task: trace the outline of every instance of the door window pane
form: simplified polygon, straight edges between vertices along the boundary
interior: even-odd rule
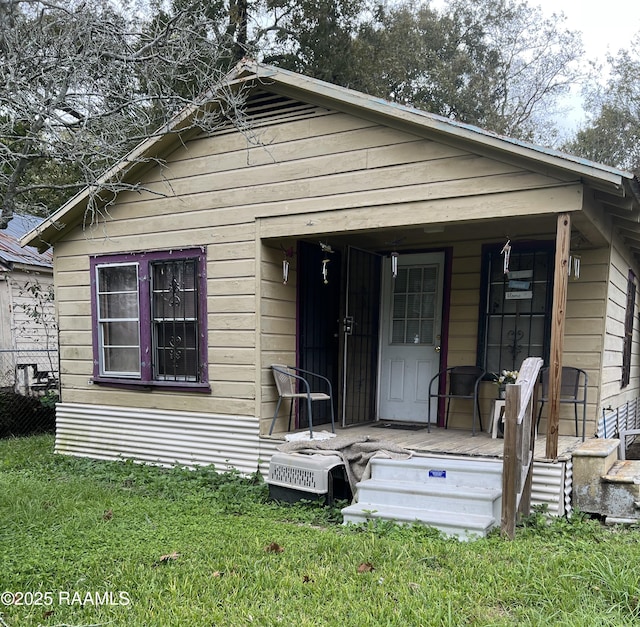
[[[413,266],[399,269],[393,287],[393,313],[391,339],[392,344],[421,344],[432,345],[434,341],[435,307],[437,283],[438,283],[437,266]]]

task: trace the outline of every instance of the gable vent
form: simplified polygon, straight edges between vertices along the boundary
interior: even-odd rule
[[[244,117],[243,125],[252,129],[263,127],[285,121],[293,121],[313,117],[327,115],[330,111],[321,107],[264,91],[254,91],[248,97],[242,109]],[[229,119],[227,122],[219,126],[215,131],[206,133],[209,136],[217,135],[235,131],[238,127]]]
[[[244,111],[250,123],[263,125],[267,123],[279,122],[285,120],[291,120],[326,114],[327,110],[308,103],[305,103],[282,96],[262,91],[258,91],[252,93],[247,100]]]

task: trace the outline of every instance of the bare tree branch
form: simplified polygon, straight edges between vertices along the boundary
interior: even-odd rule
[[[170,131],[169,122],[181,109],[202,106],[204,96],[220,89],[233,61],[231,49],[234,42],[223,39],[225,14],[213,11],[207,3],[194,1],[183,4],[176,12],[129,13],[116,1],[99,0],[86,3],[76,0],[17,0],[0,2],[0,228],[4,228],[15,211],[30,213],[46,205],[48,214],[80,188],[93,189],[97,207],[103,185],[101,174],[142,140]],[[230,122],[231,110],[223,112],[214,107],[205,115],[193,117],[193,124],[206,133]],[[119,181],[117,189],[133,189]],[[238,95],[229,93],[231,101]]]

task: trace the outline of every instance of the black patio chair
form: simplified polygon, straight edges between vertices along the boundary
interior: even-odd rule
[[[447,399],[446,405],[445,428],[448,428],[449,412],[451,399],[466,399],[473,400],[473,411],[472,432],[475,436],[476,416],[482,432],[482,420],[478,392],[480,383],[487,372],[484,368],[477,366],[468,366],[464,365],[451,367],[441,371],[432,378],[429,384],[428,407],[428,427],[430,431],[431,415],[431,400],[443,398]],[[445,392],[439,392],[443,384]],[[444,384],[441,383],[444,378]]]
[[[561,374],[560,399],[560,404],[573,404],[574,408],[574,415],[576,438],[579,434],[578,421],[578,406],[582,406],[582,440],[585,441],[586,421],[586,409],[588,377],[585,371],[581,369],[573,367],[563,366]],[[544,404],[549,401],[549,367],[541,369],[540,381],[541,379],[541,392],[538,400],[540,405],[537,422],[538,428],[540,423]]]

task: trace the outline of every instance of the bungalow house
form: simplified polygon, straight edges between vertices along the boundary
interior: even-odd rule
[[[11,389],[22,394],[39,394],[57,379],[58,359],[57,333],[53,300],[50,291],[53,286],[53,271],[51,250],[39,252],[33,247],[20,247],[19,239],[41,222],[41,218],[24,215],[15,215],[5,230],[0,231],[0,388]]]
[[[337,429],[372,429],[419,452],[438,440],[441,452],[478,454],[480,443],[501,444],[486,432],[498,388],[489,374],[518,369],[527,356],[578,368],[587,374],[586,438],[596,434],[603,411],[638,399],[640,382],[637,314],[640,238],[639,180],[628,173],[269,66],[243,61],[228,80],[246,94],[246,128],[224,127],[210,134],[179,131],[188,112],[176,121],[175,132],[141,143],[135,154],[163,159],[132,169],[128,176],[145,191],[119,193],[95,228],[86,219],[89,190],[83,191],[25,237],[22,243],[53,250],[60,338],[61,400],[57,407],[57,452],[108,459],[127,458],[166,464],[213,464],[249,472],[268,462],[287,431],[306,426],[302,409],[288,426],[288,406],[281,411],[269,436],[278,397],[271,364],[291,364],[324,375],[332,382]],[[446,430],[443,403],[428,411],[428,383],[437,372],[455,365],[479,365],[487,372],[479,388],[483,430],[472,436],[472,403],[454,401]],[[557,488],[561,494],[570,475],[570,449],[583,438],[570,405],[562,405],[554,435],[560,441],[556,462],[562,461]],[[330,414],[316,404],[313,427],[328,430]],[[547,432],[548,405],[539,423],[540,436]],[[432,429],[414,432],[431,414]],[[461,434],[465,442],[437,438]]]

